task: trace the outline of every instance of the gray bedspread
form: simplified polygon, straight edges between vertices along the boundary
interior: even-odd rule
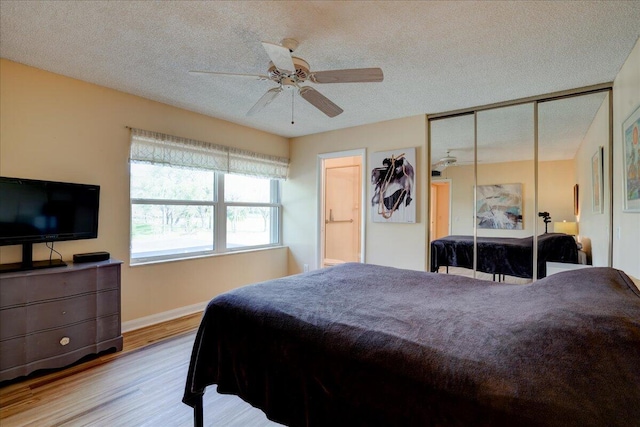
[[[523,238],[477,237],[477,244],[478,252],[477,270],[483,272],[491,274],[500,274],[524,278],[533,278],[533,236]],[[440,266],[454,266],[473,269],[473,253],[474,241],[473,236],[460,236],[456,235],[441,238],[431,242],[431,271],[436,272]],[[578,263],[578,251],[576,243],[572,236],[560,233],[545,233],[537,237],[537,278],[546,278],[546,262]]]
[[[265,412],[270,419],[292,426],[396,426],[458,425],[471,426],[507,425],[590,426],[640,426],[640,293],[624,273],[610,268],[594,268],[563,272],[528,285],[513,285],[445,275],[358,264],[347,264],[240,288],[217,297],[208,305],[195,341],[183,401],[193,406],[209,384],[218,384],[218,392],[235,394]]]

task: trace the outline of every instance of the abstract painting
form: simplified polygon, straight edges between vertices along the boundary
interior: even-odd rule
[[[415,178],[416,151],[414,147],[390,151],[373,153],[371,157],[372,168],[371,173],[372,195],[371,202],[372,222],[411,223],[416,223]]]
[[[624,206],[623,208],[625,212],[640,212],[640,114],[640,106],[638,106],[634,112],[623,122],[623,130],[624,160],[623,168],[624,174]]]
[[[502,229],[523,230],[522,203],[522,183],[511,184],[481,185],[477,187],[476,221],[478,228],[487,229]]]

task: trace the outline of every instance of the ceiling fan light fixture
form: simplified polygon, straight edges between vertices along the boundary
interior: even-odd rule
[[[309,64],[303,59],[296,57],[292,57],[295,69],[293,73],[288,73],[281,70],[271,62],[269,64],[268,75],[271,80],[279,84],[288,85],[294,85],[306,81],[310,73],[309,68],[310,70]]]

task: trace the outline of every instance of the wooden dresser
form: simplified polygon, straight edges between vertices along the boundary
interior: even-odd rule
[[[73,363],[87,355],[101,352],[109,349],[122,350],[121,319],[121,261],[109,260],[99,262],[76,264],[70,263],[65,267],[0,274],[0,381],[8,380],[31,373],[39,369],[60,368]]]

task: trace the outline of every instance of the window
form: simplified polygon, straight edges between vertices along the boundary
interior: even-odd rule
[[[131,225],[131,263],[138,263],[174,259],[279,245],[281,241],[281,228],[280,179],[284,170],[285,177],[289,161],[214,145],[211,157],[206,143],[185,140],[185,150],[181,151],[181,138],[132,129],[132,151],[130,169]],[[248,176],[244,174],[257,171],[263,176]],[[229,173],[234,167],[243,174]],[[271,164],[279,168],[276,174]]]
[[[231,250],[241,248],[252,247],[275,244],[279,243],[279,219],[280,215],[279,194],[279,181],[231,174],[225,174],[224,179],[224,208],[226,212],[226,247]]]

